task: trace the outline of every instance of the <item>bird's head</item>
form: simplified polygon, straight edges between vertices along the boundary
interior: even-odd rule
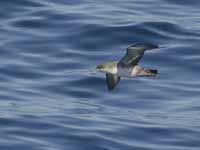
[[[97,65],[96,69],[101,72],[108,73],[110,73],[115,74],[117,71],[117,62],[108,62],[103,64]]]

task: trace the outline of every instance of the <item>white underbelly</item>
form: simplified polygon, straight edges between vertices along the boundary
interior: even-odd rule
[[[122,68],[118,68],[117,71],[119,73],[116,73],[120,76],[131,77],[135,77],[139,75],[142,68],[139,66],[137,65],[133,67]]]
[[[132,77],[132,72],[133,68],[131,67],[129,68],[118,68],[118,74],[119,76]]]

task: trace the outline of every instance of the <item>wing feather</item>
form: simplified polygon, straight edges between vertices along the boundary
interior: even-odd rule
[[[120,64],[126,66],[132,65],[136,65],[143,56],[145,51],[145,50],[150,49],[158,48],[158,46],[153,44],[143,43],[139,43],[132,45],[127,48],[127,51],[124,57],[120,60]]]
[[[109,90],[113,90],[116,86],[120,80],[120,77],[119,76],[114,74],[106,73],[106,78],[107,86]]]

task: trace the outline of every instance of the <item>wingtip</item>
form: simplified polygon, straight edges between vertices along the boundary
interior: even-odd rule
[[[133,44],[128,47],[128,48],[135,47],[147,49],[154,49],[159,48],[159,45],[158,45],[154,43],[145,43],[140,42]]]
[[[112,87],[108,85],[107,84],[107,88],[109,91],[113,91],[115,88],[116,87]]]

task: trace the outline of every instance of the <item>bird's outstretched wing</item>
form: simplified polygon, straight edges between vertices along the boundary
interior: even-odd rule
[[[120,80],[120,77],[119,76],[114,74],[106,73],[106,80],[107,86],[109,90],[113,90],[116,86]]]
[[[124,57],[120,60],[119,64],[124,66],[135,65],[139,62],[139,60],[143,57],[145,50],[150,49],[148,50],[158,48],[158,46],[153,44],[147,43],[137,43],[133,45],[132,45],[127,48],[127,51]]]

